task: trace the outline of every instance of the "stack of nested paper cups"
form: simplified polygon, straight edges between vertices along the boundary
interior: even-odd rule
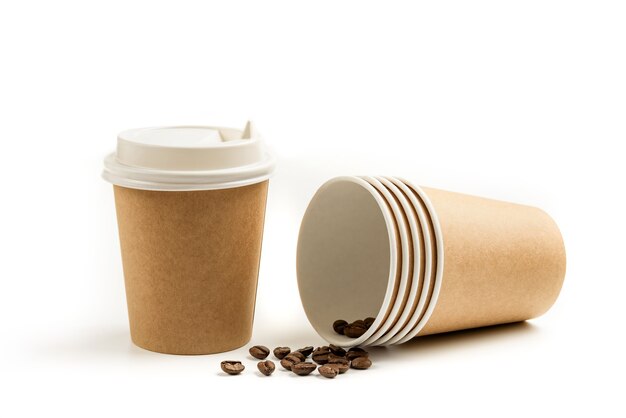
[[[106,157],[103,177],[114,185],[115,198],[126,290],[131,337],[136,345],[153,351],[176,354],[206,354],[230,350],[244,345],[251,338],[269,176],[275,162],[266,150],[262,141],[249,123],[244,130],[195,126],[134,129],[118,134],[117,152]]]
[[[539,316],[548,310],[559,294],[565,274],[565,249],[558,227],[546,213],[537,208],[433,189],[419,187],[404,179],[389,177],[338,177],[330,180],[319,189],[308,206],[301,225],[297,253],[297,272],[300,295],[308,319],[319,334],[329,342],[341,346],[401,344],[417,336],[525,320]],[[334,332],[333,323],[340,318],[349,322],[374,316],[375,320],[362,336],[354,339]]]

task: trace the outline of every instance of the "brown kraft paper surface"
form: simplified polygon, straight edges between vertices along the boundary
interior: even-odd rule
[[[430,319],[419,335],[424,335],[491,325],[521,321],[539,316],[548,310],[559,294],[565,274],[565,250],[561,235],[555,222],[544,212],[537,208],[427,188],[423,188],[433,204],[442,229],[444,246],[444,265],[442,286],[436,306]]]
[[[251,339],[268,181],[252,185],[218,190],[170,192],[141,190],[114,186],[119,231],[125,280],[131,336],[136,345],[154,351],[176,354],[205,354],[227,351],[244,345]]]

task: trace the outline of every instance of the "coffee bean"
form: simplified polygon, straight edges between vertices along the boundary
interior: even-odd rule
[[[305,358],[311,355],[314,349],[314,347],[310,346],[306,346],[308,347],[301,348],[297,350],[298,352],[302,353],[305,357]]]
[[[296,356],[292,353],[283,358],[280,362],[281,366],[288,370],[291,370],[293,365],[302,362],[300,358]]]
[[[327,378],[334,378],[339,374],[339,370],[337,366],[335,365],[323,365],[318,368],[318,370],[319,374]]]
[[[232,375],[236,375],[241,373],[245,368],[245,366],[239,361],[228,360],[226,361],[222,361],[221,364],[221,369],[226,373]]]
[[[350,349],[346,352],[346,357],[348,360],[352,360],[358,357],[369,357],[369,353],[363,349],[358,347],[354,347]]]
[[[334,331],[339,334],[343,335],[345,326],[348,325],[348,322],[344,320],[340,319],[335,321],[334,320],[333,327]]]
[[[258,362],[257,367],[260,372],[265,376],[269,376],[274,372],[275,368],[275,363],[270,360],[266,360],[264,361]]]
[[[315,370],[317,366],[314,364],[310,362],[301,362],[293,365],[292,366],[291,371],[298,375],[303,376],[310,374],[311,372]]]
[[[330,354],[328,358],[328,364],[340,364],[349,366],[350,364],[350,360],[348,360],[344,357],[337,356],[333,354]]]
[[[335,367],[337,367],[338,373],[341,374],[345,373],[350,367],[351,363],[351,361],[346,359],[345,357],[341,357],[331,354],[328,361],[327,365]]]
[[[330,354],[330,350],[328,346],[322,346],[313,351],[312,356],[313,361],[321,365],[326,364],[328,361],[328,357]]]
[[[368,329],[372,326],[375,321],[375,317],[368,317],[363,320],[359,319],[351,323],[349,323],[344,320],[336,320],[333,324],[333,328],[338,334],[345,335],[352,338],[357,338],[361,336]]]
[[[324,364],[328,363],[328,355],[320,354],[316,356],[315,356],[312,358],[314,362],[320,365],[324,365]]]
[[[258,359],[265,359],[269,355],[270,351],[267,347],[259,345],[258,345],[251,347],[249,350],[250,355]]]
[[[349,370],[350,366],[350,362],[348,360],[347,363],[343,364],[341,363],[329,363],[326,365],[334,368],[339,372],[337,373],[342,374]]]
[[[360,337],[367,331],[367,327],[365,325],[363,321],[360,322],[356,321],[354,323],[347,325],[344,329],[344,335],[351,338],[356,338]]]
[[[287,355],[291,353],[291,351],[289,347],[276,347],[273,351],[275,357],[280,360],[281,359],[282,359]]]
[[[328,354],[330,353],[330,347],[328,346],[319,346],[321,347],[317,347],[313,352],[313,354],[317,353],[321,353]]]
[[[355,369],[368,369],[372,364],[371,360],[367,357],[357,357],[351,361],[351,367]]]
[[[331,353],[342,357],[346,355],[346,350],[342,348],[332,344],[330,344],[329,347]]]
[[[348,364],[330,363],[328,363],[324,366],[328,366],[334,368],[337,372],[338,374],[342,374],[349,370],[350,366],[348,361]]]
[[[300,361],[304,362],[306,360],[306,356],[301,352],[297,350],[289,354],[290,355],[297,357]]]

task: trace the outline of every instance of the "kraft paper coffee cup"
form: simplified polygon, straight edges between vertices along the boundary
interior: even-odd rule
[[[397,178],[339,177],[326,182],[313,197],[303,218],[298,241],[297,272],[300,295],[308,319],[320,335],[331,343],[342,346],[399,344],[418,336],[526,320],[544,314],[555,301],[560,291],[565,273],[565,251],[560,232],[554,221],[543,211],[533,207],[433,189],[417,187],[407,180]],[[412,286],[405,286],[404,295],[392,293],[401,285],[401,278],[394,272],[407,270],[405,262],[414,262],[413,271],[421,266],[409,258],[397,257],[403,236],[390,230],[394,224],[389,218],[388,202],[381,202],[380,190],[371,186],[376,181],[412,203],[414,212],[403,202],[413,241],[426,238],[431,251],[414,252],[416,257],[424,257],[420,265],[428,265],[429,275],[423,267],[422,285],[418,293]],[[349,322],[374,316],[377,320],[362,337],[352,338],[337,334],[331,326],[336,319],[343,319]],[[392,306],[399,300],[403,301],[400,315],[402,326],[382,327]],[[418,224],[421,232],[415,232]]]
[[[269,177],[275,162],[249,123],[244,130],[201,126],[187,126],[135,129],[122,132],[118,137],[117,151],[105,159],[104,179],[113,183],[125,281],[131,338],[136,345],[152,351],[175,354],[210,354],[235,349],[247,343],[251,337]]]

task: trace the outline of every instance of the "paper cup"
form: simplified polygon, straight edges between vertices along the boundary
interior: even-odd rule
[[[104,178],[114,184],[115,198],[132,342],[139,346],[152,351],[175,354],[207,354],[231,350],[247,343],[251,337],[269,176],[273,167],[273,159],[267,154],[261,141],[249,125],[244,132],[226,128],[192,127],[151,128],[126,131],[119,134],[117,152],[105,160]]]
[[[376,309],[387,314],[394,303],[389,294],[393,261],[388,257],[394,241],[391,232],[383,230],[393,224],[384,220],[378,196],[348,176],[330,180],[315,195],[305,213],[298,242],[298,282],[303,306],[314,328],[329,342],[343,346],[366,344],[400,344],[416,336],[525,320],[541,315],[554,303],[562,285],[565,271],[565,252],[558,228],[546,213],[536,208],[426,188],[422,189],[405,180],[390,178],[389,182],[398,188],[413,205],[415,216],[420,222],[423,236],[431,242],[431,254],[424,254],[424,266],[430,260],[430,279],[425,278],[421,292],[407,290],[415,298],[402,304],[397,322],[404,318],[403,326],[378,327],[391,317],[376,317],[376,331],[355,340],[339,335],[331,329],[335,319],[353,320],[370,316]],[[383,335],[374,340],[371,336],[382,331]],[[348,291],[355,288],[360,290],[355,294]],[[410,229],[413,239],[417,235]]]

